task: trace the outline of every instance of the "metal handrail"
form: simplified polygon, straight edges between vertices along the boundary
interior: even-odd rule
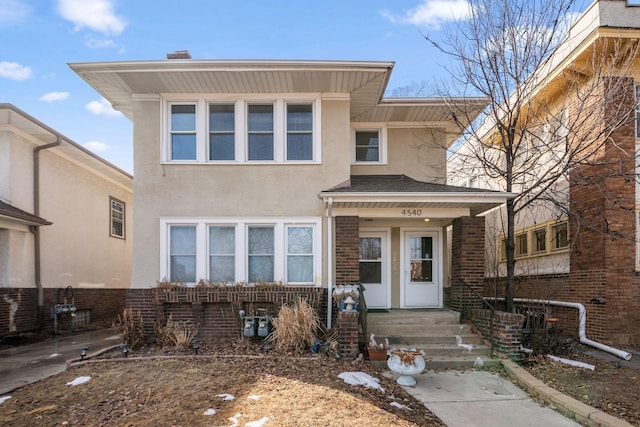
[[[459,281],[459,298],[460,322],[462,323],[467,319],[476,325],[483,335],[489,340],[491,347],[491,351],[493,354],[495,339],[493,331],[493,327],[496,309],[492,304],[488,302],[485,298],[472,288],[461,278]],[[489,312],[488,327],[488,337],[484,331],[486,328],[479,327],[476,317],[471,314],[471,310],[474,308],[480,308],[485,309]]]
[[[366,340],[367,334],[367,306],[364,293],[364,288],[362,284],[358,282],[359,292],[359,322],[362,329],[363,336],[363,340],[367,341]]]

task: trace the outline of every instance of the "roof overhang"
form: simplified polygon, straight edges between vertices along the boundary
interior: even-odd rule
[[[179,93],[185,94],[250,93],[349,93],[351,100],[351,116],[355,118],[381,101],[393,67],[394,62],[358,61],[300,61],[278,60],[179,60],[79,63],[69,63],[71,68],[116,108],[132,120],[134,96]]]
[[[412,209],[428,209],[422,214],[434,218],[453,218],[463,216],[474,216],[504,204],[509,199],[515,196],[511,193],[498,192],[478,193],[465,193],[461,192],[449,193],[360,193],[323,192],[318,195],[326,205],[331,204],[333,209],[366,209],[379,210],[374,216],[397,217],[411,217],[411,213],[406,214],[401,210]]]
[[[5,221],[17,224],[31,226],[42,226],[51,225],[52,223],[38,216],[29,213],[7,203],[0,201],[0,221]]]

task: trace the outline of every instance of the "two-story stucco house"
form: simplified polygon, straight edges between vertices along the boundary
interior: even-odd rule
[[[474,216],[505,201],[506,193],[446,186],[446,147],[460,135],[450,116],[451,104],[480,113],[485,99],[385,99],[383,95],[394,65],[389,62],[321,61],[240,61],[173,59],[158,61],[75,63],[69,66],[133,122],[135,179],[133,272],[130,298],[132,307],[141,307],[143,291],[164,280],[193,286],[202,280],[222,284],[282,282],[284,293],[273,297],[281,301],[312,289],[322,295],[321,303],[331,324],[331,291],[336,284],[363,282],[368,307],[389,308],[444,307],[444,291],[454,270],[460,271],[466,257],[447,260],[447,227],[458,219],[470,219],[467,231],[462,220],[456,230],[466,237],[484,220]],[[224,303],[211,293],[177,300],[176,304],[195,302],[194,315],[204,327],[216,316],[213,303]]]
[[[47,330],[80,328],[90,323],[110,325],[125,308],[125,290],[129,287],[131,278],[133,181],[131,175],[113,165],[11,104],[0,104],[0,336],[40,329]]]

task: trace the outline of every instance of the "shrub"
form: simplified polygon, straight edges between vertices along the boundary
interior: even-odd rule
[[[118,324],[115,325],[126,344],[133,350],[140,348],[146,345],[147,337],[145,332],[143,319],[140,310],[134,315],[132,310],[125,309],[122,316],[118,315]]]
[[[171,313],[165,326],[163,327],[156,323],[154,327],[157,337],[157,342],[162,348],[169,346],[186,348],[190,345],[197,334],[198,330],[198,325],[190,321],[174,321]]]
[[[321,327],[321,322],[317,313],[306,300],[298,297],[297,301],[290,305],[283,305],[278,314],[272,321],[273,330],[267,338],[272,341],[275,349],[279,351],[288,352],[301,353],[305,351],[315,342],[318,332]]]

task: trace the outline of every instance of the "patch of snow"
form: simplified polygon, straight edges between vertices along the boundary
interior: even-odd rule
[[[267,417],[263,417],[262,419],[255,421],[249,422],[244,425],[247,427],[261,427],[270,419]]]
[[[82,377],[77,377],[77,378],[70,382],[66,383],[66,385],[72,386],[76,386],[87,382],[91,380],[91,377],[89,376],[80,376]]]
[[[202,414],[208,416],[217,414],[215,409],[208,409]]]
[[[379,385],[379,379],[373,377],[366,373],[362,372],[343,372],[337,376],[347,384],[356,386],[361,385],[372,388],[377,389],[383,392],[386,391]]]
[[[58,357],[63,355],[58,353],[54,353],[50,355],[49,354],[48,358],[53,358]]]
[[[260,398],[260,396],[258,395],[251,395],[246,398],[254,400],[259,400]]]
[[[223,394],[218,394],[217,397],[219,397],[226,401],[230,401],[235,399],[235,397],[234,396],[230,394],[225,393]]]
[[[12,396],[8,395],[6,396],[0,397],[0,404],[4,403],[6,401],[12,398]]]
[[[114,335],[104,338],[104,341],[116,340],[120,340],[122,338],[118,335]]]
[[[399,403],[394,401],[395,402],[390,403],[390,405],[396,407],[400,409],[405,409],[411,411],[412,411],[412,409],[405,405],[403,405]]]
[[[227,418],[233,423],[230,427],[237,427],[238,425],[238,419],[243,416],[242,415],[241,413],[237,413],[232,417]]]

